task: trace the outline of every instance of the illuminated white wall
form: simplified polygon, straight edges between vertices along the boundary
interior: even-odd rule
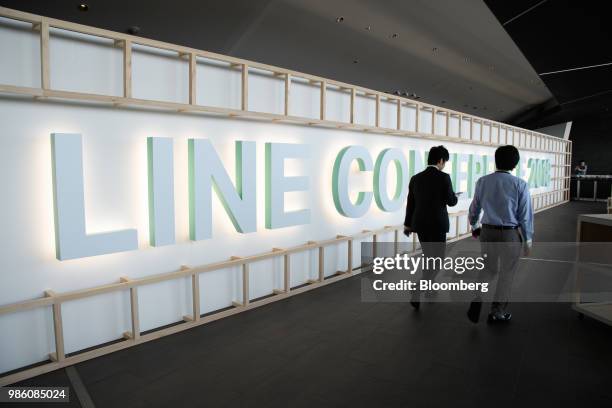
[[[0,100],[0,235],[0,305],[41,296],[46,289],[62,292],[116,282],[123,276],[135,278],[177,270],[182,264],[194,266],[294,245],[404,222],[404,207],[390,213],[379,210],[374,200],[365,216],[356,219],[343,216],[334,207],[331,184],[334,161],[340,150],[349,145],[365,146],[374,161],[383,149],[426,150],[440,142],[356,132],[160,111],[35,100],[2,96]],[[257,232],[242,234],[235,230],[220,201],[213,193],[213,238],[195,242],[189,240],[188,145],[188,138],[208,138],[225,164],[226,171],[235,180],[235,140],[256,142]],[[83,157],[86,224],[88,233],[133,229],[138,231],[138,250],[65,261],[55,259],[51,140],[51,133],[77,133],[83,136]],[[121,90],[120,50],[103,41],[89,42],[85,36],[51,34],[52,87],[118,95]],[[116,339],[130,328],[129,292],[125,291],[67,303],[62,307],[66,353]],[[286,193],[286,211],[309,208],[311,224],[270,230],[265,228],[265,142],[308,144],[311,159],[286,160],[285,176],[309,176],[310,191]],[[152,247],[149,240],[147,137],[171,138],[173,144],[176,245]],[[53,347],[51,310],[41,309],[0,316],[0,373],[45,359]],[[187,62],[171,55],[138,48],[134,50],[134,96],[173,101],[186,101]],[[191,311],[191,290],[188,278],[139,288],[141,330],[149,330],[181,319]],[[38,46],[27,26],[0,26],[0,55],[19,55],[0,63],[0,82],[38,86],[32,66],[37,66]],[[198,102],[226,107],[238,107],[240,95],[240,73],[221,64],[201,60],[198,65]],[[235,268],[200,275],[202,314],[228,306],[241,295],[240,270]],[[282,113],[285,87],[281,80],[265,73],[251,72],[249,105],[252,110]],[[282,286],[282,259],[259,262],[251,266],[250,298],[264,296]],[[318,117],[319,108],[318,86],[302,82],[291,91],[291,115]],[[317,276],[317,252],[292,255],[292,287]],[[326,116],[332,120],[348,120],[348,94],[329,89]],[[346,243],[325,250],[325,272],[328,276],[346,267]],[[452,153],[492,155],[494,148],[460,143],[444,143]],[[359,175],[354,165],[350,179],[350,191],[372,190],[373,171]],[[372,124],[371,101],[365,98],[358,103],[357,122]],[[396,120],[395,104],[384,102],[381,107],[381,124],[392,127]],[[415,111],[406,107],[402,111],[402,128],[414,128]],[[421,112],[421,132],[431,127],[431,113]],[[394,166],[389,166],[389,196],[394,192]],[[451,135],[458,136],[459,120],[450,120]],[[359,244],[355,242],[354,265],[360,264]],[[452,211],[466,209],[470,200],[462,200]],[[547,155],[523,152],[522,156],[546,159]],[[72,58],[78,51],[92,58]],[[463,138],[469,130],[469,124],[463,123]],[[434,125],[445,127],[443,116]]]

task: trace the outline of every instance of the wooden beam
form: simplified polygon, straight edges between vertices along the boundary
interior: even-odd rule
[[[130,288],[130,304],[131,320],[131,324],[132,330],[129,337],[136,342],[140,338],[139,317],[138,296],[137,287],[135,286]],[[125,277],[120,278],[120,282],[130,282],[130,278]]]
[[[40,27],[40,48],[41,70],[41,89],[50,89],[50,68],[49,45],[50,40],[49,33],[49,24],[47,20],[43,18]]]
[[[284,289],[285,293],[289,293],[291,289],[291,271],[290,254],[285,254],[284,257]]]
[[[348,248],[347,246],[347,254],[348,258],[347,263],[347,268],[350,275],[353,271],[353,240],[352,238],[347,241]]]
[[[290,99],[290,94],[291,78],[290,74],[286,74],[285,77],[285,81],[284,86],[285,84],[284,105],[284,115],[287,116],[289,115]]]
[[[355,88],[351,88],[350,91],[350,123],[353,124],[355,123],[355,106],[356,92]]]
[[[241,108],[244,112],[248,110],[248,88],[249,90],[248,81],[248,74],[249,66],[246,64],[242,64],[241,79]]]
[[[321,81],[320,86],[320,120],[326,120],[326,81]]]
[[[471,117],[469,118],[470,122],[470,133],[469,138],[470,140],[474,140],[473,135],[473,118]]]
[[[450,137],[450,112],[448,111],[446,112],[445,125],[445,135],[448,137]]]
[[[432,135],[436,135],[435,129],[436,119],[436,109],[432,107],[431,109],[432,113],[431,128],[431,133]]]
[[[373,256],[374,258],[377,257],[377,234],[373,234],[372,237],[373,252]]]
[[[324,279],[324,264],[325,266],[324,259],[324,248],[322,245],[319,249],[318,270],[318,279],[321,283]]]
[[[123,96],[126,98],[132,98],[132,44],[130,40],[124,40],[123,49]]]
[[[54,333],[55,345],[55,351],[53,355],[54,356],[50,356],[52,361],[60,362],[65,359],[64,341],[63,332],[63,326],[61,308],[61,303],[54,301],[52,306],[53,318]],[[51,290],[45,291],[45,296],[55,298],[56,296],[55,292]]]
[[[459,216],[456,216],[455,218],[456,222],[455,220],[456,226],[456,236],[458,237],[460,235],[459,228],[459,220],[460,220]],[[469,227],[468,225],[468,229],[469,231]]]
[[[195,53],[190,53],[189,56],[189,104],[193,105],[197,104],[197,57]]]
[[[194,273],[192,276],[192,310],[193,316],[195,321],[199,320],[201,315],[200,302],[200,288],[199,273]]]
[[[243,306],[248,306],[250,301],[249,296],[250,298],[249,292],[250,294],[249,285],[249,264],[246,263],[242,265],[242,293],[243,303],[242,301]]]
[[[375,105],[375,127],[380,127],[380,109],[381,99],[380,94],[376,94]]]
[[[402,104],[401,99],[397,99],[397,111],[396,115],[397,115],[396,121],[397,129],[400,130],[401,130],[402,123],[401,120],[401,110]]]

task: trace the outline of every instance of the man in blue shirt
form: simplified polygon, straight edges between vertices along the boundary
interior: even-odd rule
[[[533,232],[533,213],[528,183],[509,173],[519,164],[520,156],[515,146],[507,145],[498,148],[495,153],[496,172],[482,177],[476,182],[475,193],[469,211],[468,220],[476,236],[480,230],[480,239],[483,254],[486,254],[485,268],[490,277],[497,276],[498,280],[489,316],[489,321],[500,322],[508,322],[512,315],[506,310],[515,273],[517,269],[522,246],[528,254],[531,247]],[[480,299],[475,299],[470,306],[467,317],[474,323],[478,322],[482,303]]]

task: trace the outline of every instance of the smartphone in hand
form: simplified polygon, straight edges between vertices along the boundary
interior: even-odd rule
[[[410,228],[406,227],[405,227],[403,231],[403,232],[406,237],[410,237],[410,236],[412,232]]]

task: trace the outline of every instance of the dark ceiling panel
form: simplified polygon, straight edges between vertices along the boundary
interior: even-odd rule
[[[611,106],[612,78],[612,65],[588,68],[589,66],[612,63],[612,51],[608,43],[612,35],[612,26],[605,6],[607,2],[567,0],[524,1],[484,0],[502,25],[514,16],[519,16],[503,26],[538,73],[559,104],[555,112],[548,111],[541,113],[540,118],[532,118],[527,122],[517,122],[517,124],[536,126],[548,124],[554,121],[566,121],[595,116],[606,115]]]

